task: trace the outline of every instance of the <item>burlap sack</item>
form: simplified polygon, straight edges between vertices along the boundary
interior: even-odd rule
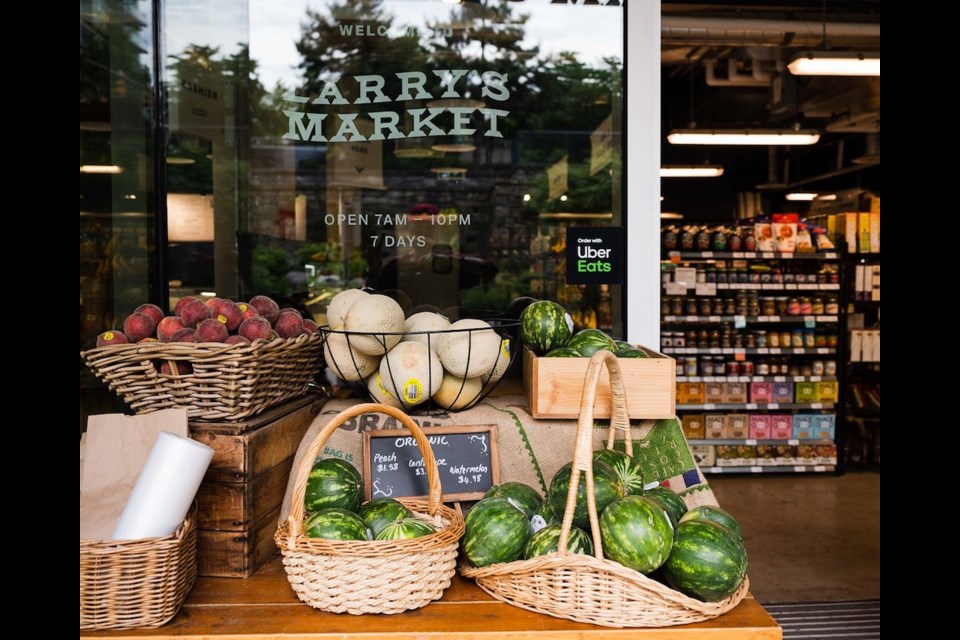
[[[501,482],[512,481],[523,482],[545,493],[552,477],[560,467],[572,460],[577,420],[536,420],[530,415],[523,396],[500,396],[486,400],[470,410],[438,416],[413,416],[414,420],[422,427],[437,426],[496,424],[497,432]],[[688,506],[716,505],[715,497],[693,458],[682,433],[680,422],[675,419],[631,421],[635,457],[643,470],[645,482],[658,481],[681,495]],[[394,429],[403,428],[393,418],[375,414],[365,414],[346,423],[329,438],[320,457],[337,457],[350,462],[362,472],[362,433],[369,429]],[[304,453],[321,429],[336,415],[359,401],[355,399],[329,401],[305,434],[295,458],[293,468],[297,469]],[[604,448],[609,427],[608,421],[597,420],[594,435],[594,449]],[[292,483],[291,477],[282,506],[280,520],[285,520],[289,514]]]

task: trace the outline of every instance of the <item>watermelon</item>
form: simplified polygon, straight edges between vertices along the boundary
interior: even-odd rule
[[[616,345],[612,338],[603,332],[597,329],[583,329],[570,338],[566,346],[575,350],[579,353],[581,357],[590,357],[596,352],[600,350],[607,350],[613,352],[616,350]]]
[[[630,495],[609,505],[604,511],[600,520],[601,538],[605,556],[625,566],[645,574],[654,571],[666,561],[671,551],[674,532],[672,523],[662,507],[656,502],[644,496]]]
[[[378,536],[382,529],[387,525],[413,516],[412,512],[401,503],[393,498],[375,498],[363,504],[358,512],[366,527],[370,529],[374,536]]]
[[[435,529],[429,524],[414,517],[410,517],[386,524],[375,537],[376,540],[398,540],[411,539],[435,533]]]
[[[616,472],[605,462],[593,460],[594,494],[598,517],[609,504],[625,496],[625,490]],[[572,463],[567,463],[558,470],[551,481],[548,498],[554,510],[558,516],[564,513],[571,475]],[[577,500],[572,523],[583,530],[589,530],[590,526],[586,495],[586,472],[581,472],[577,490]]]
[[[349,541],[368,540],[366,527],[363,521],[356,513],[340,508],[328,508],[314,512],[308,518],[304,526],[307,537]]]
[[[562,519],[561,516],[556,513],[549,500],[544,500],[534,515],[539,515],[544,521],[548,525],[561,523]]]
[[[518,482],[507,482],[493,486],[482,498],[499,497],[503,497],[512,501],[514,505],[522,511],[528,519],[535,515],[543,500],[539,493],[533,488],[526,484]]]
[[[626,494],[643,494],[643,486],[642,471],[638,463],[624,452],[610,449],[603,449],[593,452],[593,459],[602,461],[611,466],[621,480]]]
[[[734,593],[740,586],[745,578],[748,562],[744,545],[734,532],[713,521],[701,519],[692,519],[682,523],[677,527],[672,551],[664,566],[665,577],[672,587],[692,597],[708,602],[720,601]]]
[[[614,352],[618,358],[646,358],[648,357],[647,353],[641,350],[632,348],[617,348]]]
[[[558,552],[561,528],[561,524],[552,524],[540,530],[531,537],[524,547],[524,558],[529,559],[533,557]],[[588,534],[577,527],[571,527],[566,546],[570,552],[575,554],[594,555],[593,545]]]
[[[541,300],[530,305],[523,310],[520,319],[520,333],[522,342],[529,347],[538,355],[543,355],[554,348],[564,346],[572,334],[573,325],[572,320],[563,307],[555,302]]]
[[[545,357],[581,357],[579,352],[572,348],[568,347],[559,347],[552,349],[545,354]]]
[[[495,497],[481,500],[469,511],[465,519],[466,528],[462,546],[465,555],[474,566],[481,567],[497,563],[513,561],[521,557],[524,547],[531,534],[530,523],[521,510],[513,506],[506,498]]]
[[[304,502],[306,511],[310,513],[329,508],[339,508],[351,511],[357,511],[362,501],[363,485],[361,474],[349,463],[336,458],[327,458],[316,462],[311,470],[307,484]]]
[[[728,512],[718,507],[710,506],[700,506],[692,509],[685,513],[679,520],[680,523],[691,520],[708,520],[716,522],[724,526],[736,535],[738,539],[743,540],[743,533],[739,524],[733,516]]]
[[[687,511],[686,505],[680,497],[674,491],[662,486],[658,486],[644,492],[645,496],[657,502],[667,513],[673,525],[676,526],[680,519]]]

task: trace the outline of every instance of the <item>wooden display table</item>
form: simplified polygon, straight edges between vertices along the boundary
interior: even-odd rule
[[[175,619],[161,628],[123,632],[80,631],[80,638],[205,638],[257,639],[278,638],[284,640],[339,638],[343,640],[393,640],[450,638],[454,640],[547,639],[626,638],[642,640],[781,640],[781,628],[750,595],[731,612],[709,622],[662,629],[613,629],[568,621],[520,609],[495,600],[470,581],[456,577],[442,599],[423,608],[397,615],[365,615],[329,614],[312,609],[298,600],[291,589],[278,555],[247,580],[201,577]]]

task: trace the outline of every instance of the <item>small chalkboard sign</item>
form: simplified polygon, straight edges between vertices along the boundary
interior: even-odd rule
[[[444,501],[477,500],[494,485],[499,483],[499,463],[495,425],[475,425],[473,426],[425,427],[421,429],[428,438],[438,466]],[[364,432],[363,449],[363,462],[365,498],[390,497],[425,497],[428,493],[427,475],[422,456],[412,435],[407,430],[369,430]]]

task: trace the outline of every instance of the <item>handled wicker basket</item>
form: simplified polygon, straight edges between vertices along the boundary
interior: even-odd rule
[[[239,420],[259,413],[268,407],[303,394],[307,386],[320,371],[323,341],[319,332],[288,339],[259,340],[250,345],[229,345],[217,343],[138,343],[101,347],[83,351],[81,356],[89,368],[138,413],[146,413],[168,408],[187,408],[189,418],[208,420]],[[165,361],[190,364],[190,373],[172,371],[168,374],[158,371],[158,364]]]
[[[477,568],[465,563],[461,567],[462,576],[475,579],[478,585],[493,596],[512,605],[562,618],[612,627],[659,627],[691,623],[713,618],[734,608],[746,595],[749,585],[747,579],[732,596],[718,602],[703,602],[687,596],[647,576],[604,557],[594,493],[592,454],[593,411],[598,381],[604,365],[608,368],[612,394],[612,413],[607,447],[612,448],[616,431],[621,429],[625,435],[626,453],[632,454],[629,422],[623,381],[617,358],[611,352],[599,351],[589,361],[582,395],[572,471],[559,542],[559,552],[524,560]],[[573,554],[567,548],[581,472],[585,473],[589,515],[595,556]]]
[[[170,620],[178,611],[195,581],[197,573],[197,508],[195,503],[183,524],[172,534],[165,537],[126,541],[80,541],[80,628],[104,630],[159,627]]]
[[[464,519],[459,513],[443,505],[440,478],[433,452],[426,437],[416,423],[401,410],[378,404],[368,403],[353,406],[337,415],[320,431],[296,469],[290,517],[280,524],[275,536],[291,586],[300,599],[311,606],[329,612],[357,614],[378,613],[397,613],[421,607],[441,597],[455,573],[459,539],[464,531]],[[413,436],[424,459],[429,489],[428,500],[401,498],[401,502],[419,518],[435,526],[436,533],[408,540],[374,541],[339,541],[305,537],[304,532],[304,500],[307,482],[315,459],[332,433],[350,419],[367,413],[381,413],[397,419]]]

